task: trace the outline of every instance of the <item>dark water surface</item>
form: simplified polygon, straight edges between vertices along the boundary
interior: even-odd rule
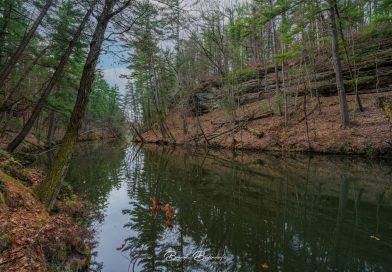
[[[136,146],[102,146],[90,144],[79,148],[72,162],[67,180],[72,183],[75,189],[93,203],[101,216],[95,222],[97,246],[92,269],[108,272],[137,271],[392,271],[392,161],[369,160],[353,157],[256,154],[238,154],[211,152],[185,152],[184,150],[151,146],[140,148]],[[176,214],[172,221],[174,228],[166,228],[165,212],[160,212],[154,217],[150,200],[157,196],[163,204],[168,203],[173,206]]]

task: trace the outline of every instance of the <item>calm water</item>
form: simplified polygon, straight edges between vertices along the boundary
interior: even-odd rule
[[[186,152],[182,150],[161,147],[111,146],[88,145],[79,148],[74,158],[67,178],[79,192],[95,205],[99,216],[94,225],[97,230],[94,263],[91,270],[110,272],[135,271],[392,271],[392,165],[390,161],[373,161],[352,157],[290,155],[285,157],[269,154],[239,154],[208,152]],[[166,227],[165,212],[159,212],[156,216],[152,213],[151,200],[159,196],[160,202],[172,205],[176,214],[172,220],[173,228]]]

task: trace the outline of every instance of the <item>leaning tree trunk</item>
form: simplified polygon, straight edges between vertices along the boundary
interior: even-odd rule
[[[75,104],[66,133],[58,152],[53,162],[43,183],[37,188],[37,192],[41,200],[48,205],[48,209],[51,210],[68,169],[70,159],[73,153],[77,139],[87,107],[91,90],[91,87],[95,77],[95,71],[104,38],[104,35],[109,21],[112,15],[111,14],[113,7],[113,1],[109,0],[106,0],[102,12],[99,17],[90,45],[90,49],[85,63]]]
[[[15,96],[18,94],[17,90],[19,90],[22,84],[35,66],[41,58],[42,57],[44,56],[46,52],[49,48],[49,46],[47,46],[38,54],[33,62],[28,66],[24,72],[20,77],[18,81],[10,90],[8,96],[6,96],[3,102],[0,107],[0,113],[2,113],[10,110],[11,107],[23,98],[23,95],[20,99]]]
[[[48,84],[46,86],[43,92],[30,117],[22,129],[19,133],[14,139],[7,147],[7,152],[12,152],[20,145],[32,128],[35,122],[40,114],[46,103],[47,99],[56,83],[57,83],[61,76],[65,66],[68,61],[77,42],[81,36],[82,32],[90,17],[93,11],[95,4],[93,4],[85,15],[75,34],[73,39],[69,43],[68,47],[63,55],[57,68]]]
[[[342,122],[342,128],[348,128],[350,124],[349,116],[348,112],[348,108],[345,91],[343,80],[341,61],[340,59],[338,43],[338,35],[336,22],[335,9],[334,0],[329,0],[330,16],[330,20],[332,36],[332,51],[335,69],[337,89],[338,89],[339,103]]]
[[[56,114],[54,110],[52,110],[50,114],[49,123],[48,133],[47,138],[47,145],[49,149],[52,147],[53,142],[54,134],[56,127]]]
[[[353,80],[357,81],[357,75],[354,75],[351,64],[347,48],[347,43],[344,36],[342,22],[339,13],[338,7],[336,1],[334,6],[337,17],[339,24],[339,31],[343,44],[344,51],[349,70],[351,80]],[[362,103],[359,95],[357,86],[356,85],[355,91],[356,103],[358,106],[359,111],[362,112],[364,111]]]
[[[24,51],[27,46],[34,35],[39,25],[41,24],[42,20],[48,11],[53,2],[53,0],[48,0],[46,4],[41,11],[39,15],[30,29],[27,33],[23,38],[18,47],[16,51],[0,71],[0,86],[4,86],[5,83],[9,75]]]

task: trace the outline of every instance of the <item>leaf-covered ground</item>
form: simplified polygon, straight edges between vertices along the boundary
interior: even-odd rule
[[[2,250],[0,257],[0,271],[16,271],[20,272],[27,271],[77,271],[88,262],[89,248],[85,241],[89,234],[85,227],[81,224],[83,216],[83,206],[76,201],[59,201],[56,205],[56,212],[49,214],[44,206],[36,197],[33,191],[34,186],[40,183],[43,177],[39,170],[35,169],[26,170],[12,159],[3,157],[0,163],[3,169],[9,167],[24,169],[33,183],[29,187],[4,172],[0,170],[1,193],[4,200],[0,205],[0,225],[1,233],[11,238],[12,243]]]
[[[303,97],[299,96],[296,104],[288,105],[288,121],[285,126],[284,117],[271,113],[269,103],[274,110],[275,101],[266,99],[241,106],[233,115],[222,109],[215,110],[199,117],[200,125],[196,117],[188,116],[187,121],[189,134],[184,137],[182,119],[180,113],[171,113],[166,120],[166,124],[174,138],[176,144],[181,145],[186,141],[190,144],[204,145],[208,144],[215,147],[277,151],[310,151],[322,153],[362,154],[385,153],[392,149],[390,129],[391,125],[384,109],[377,104],[378,97],[385,97],[391,100],[392,92],[387,92],[376,94],[363,94],[361,96],[364,112],[354,112],[355,97],[351,95],[347,96],[350,110],[351,127],[347,129],[342,129],[339,108],[338,97],[320,97],[321,111],[317,109],[317,99],[308,97],[306,105],[307,116],[305,120]],[[161,142],[174,142],[170,136],[163,137],[158,126],[143,134],[144,141],[150,143]]]

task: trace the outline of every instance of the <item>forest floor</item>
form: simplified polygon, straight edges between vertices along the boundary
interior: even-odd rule
[[[240,106],[234,114],[230,114],[223,109],[218,109],[203,115],[198,118],[190,116],[185,119],[188,125],[188,134],[185,138],[183,131],[183,123],[180,113],[170,113],[165,122],[172,136],[163,137],[158,126],[142,134],[145,143],[173,143],[180,145],[187,143],[195,145],[206,145],[210,147],[275,151],[331,153],[342,154],[386,154],[392,150],[391,124],[384,107],[380,102],[380,98],[392,99],[392,91],[383,93],[364,94],[360,96],[364,108],[363,112],[355,111],[355,95],[347,95],[350,112],[350,128],[342,130],[338,96],[320,98],[321,112],[317,106],[317,99],[308,96],[306,106],[306,119],[304,108],[304,97],[297,97],[297,103],[288,106],[287,125],[284,117],[272,113],[271,109],[275,104],[274,99],[267,99]],[[294,102],[296,98],[290,97],[290,101]]]
[[[45,206],[37,198],[34,192],[34,188],[43,181],[43,171],[38,168],[27,168],[18,161],[3,151],[0,158],[0,271],[16,271],[21,272],[40,271],[79,271],[88,264],[90,257],[90,246],[85,242],[91,235],[86,226],[85,217],[86,209],[73,193],[63,193],[61,200],[57,201],[53,213],[49,214]]]

